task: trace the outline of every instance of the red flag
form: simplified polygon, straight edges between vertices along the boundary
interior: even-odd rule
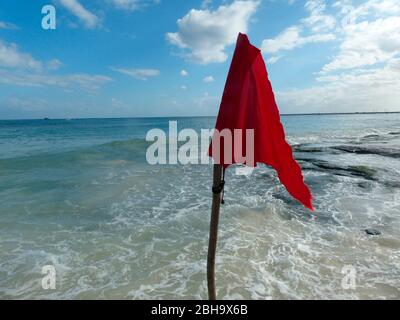
[[[289,193],[306,207],[313,211],[312,194],[304,182],[300,166],[293,158],[292,149],[286,141],[283,127],[280,121],[280,115],[268,77],[266,67],[259,49],[250,44],[248,37],[244,34],[239,34],[234,54],[225,87],[215,129],[220,132],[224,129],[229,129],[233,137],[235,129],[242,129],[242,133],[247,129],[254,129],[254,162],[252,166],[256,166],[257,162],[264,163],[272,167],[277,171],[280,181],[286,188]],[[218,149],[213,151],[213,144],[217,143],[215,134],[209,149],[209,155],[225,168],[239,161],[235,161],[235,144],[233,140],[228,152],[232,152],[230,162],[226,156],[225,143],[219,143]],[[246,142],[244,138],[240,150],[246,150]]]

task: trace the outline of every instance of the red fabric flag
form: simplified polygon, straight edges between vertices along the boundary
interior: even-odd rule
[[[239,34],[234,54],[225,87],[215,129],[220,132],[224,129],[230,130],[233,137],[235,129],[242,129],[242,133],[247,129],[254,129],[254,162],[252,166],[256,166],[258,162],[271,166],[277,171],[280,181],[286,188],[289,193],[306,207],[313,211],[312,194],[304,182],[300,166],[293,158],[292,149],[286,141],[283,127],[280,121],[280,115],[268,77],[266,67],[259,49],[250,44],[248,37],[244,34]],[[234,156],[235,150],[235,144],[233,140],[228,152],[232,152],[231,161],[227,161],[225,143],[219,143],[218,149],[213,151],[213,144],[217,143],[215,134],[209,149],[209,155],[226,169],[230,164],[237,163]],[[246,139],[242,140],[241,150],[246,150]]]

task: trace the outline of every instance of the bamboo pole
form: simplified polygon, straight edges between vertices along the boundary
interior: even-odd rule
[[[209,244],[208,248],[207,267],[207,279],[209,300],[216,300],[215,273],[215,260],[217,244],[218,232],[218,227],[220,210],[221,198],[221,192],[213,192],[221,186],[222,180],[222,166],[218,164],[214,164],[213,169],[213,186],[212,205],[210,225]]]

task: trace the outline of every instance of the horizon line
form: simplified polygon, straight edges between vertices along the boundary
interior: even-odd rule
[[[73,120],[106,119],[140,119],[163,118],[208,118],[217,117],[217,115],[213,116],[209,115],[205,115],[201,116],[138,116],[116,117],[76,117],[54,118],[46,118],[48,117],[40,118],[34,118],[0,119],[0,121],[9,121],[44,120]],[[363,111],[359,112],[324,112],[302,113],[283,113],[279,116],[299,116],[322,115],[345,115],[368,114],[395,114],[400,113],[400,111]]]

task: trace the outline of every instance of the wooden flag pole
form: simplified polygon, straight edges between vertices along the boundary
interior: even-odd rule
[[[220,211],[221,197],[221,193],[223,189],[223,185],[222,172],[223,170],[222,165],[214,164],[213,169],[213,186],[212,207],[210,225],[209,244],[208,248],[207,269],[207,276],[208,290],[209,300],[216,300],[215,273],[215,260],[217,244],[218,230],[219,219]]]

